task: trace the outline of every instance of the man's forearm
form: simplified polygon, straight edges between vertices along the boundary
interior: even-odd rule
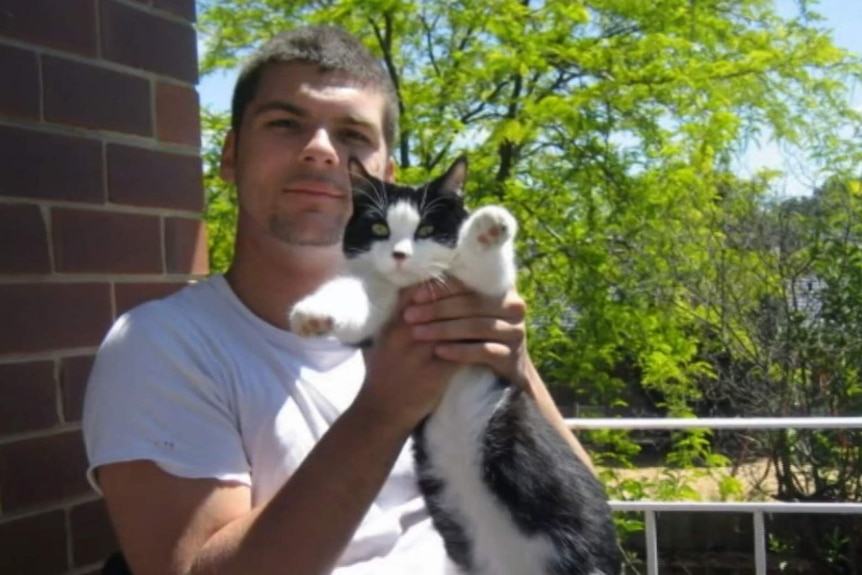
[[[591,458],[566,423],[551,395],[531,361],[529,359],[528,371],[530,391],[539,408],[548,420],[566,440],[576,454],[590,469],[594,474],[596,473]]]
[[[386,479],[410,432],[377,421],[356,404],[342,415],[313,449],[299,468],[277,494],[265,505],[224,527],[206,543],[189,574],[249,575],[288,574],[316,575],[330,572],[351,538]]]

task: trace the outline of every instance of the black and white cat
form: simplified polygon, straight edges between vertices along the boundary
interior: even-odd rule
[[[443,538],[448,555],[463,573],[474,575],[618,575],[622,562],[604,488],[522,389],[500,380],[488,367],[472,366],[461,369],[450,383],[438,408],[414,431],[414,455],[419,484],[434,524]],[[467,171],[466,159],[460,158],[442,176],[418,188],[382,182],[370,176],[357,161],[351,160],[354,212],[346,228],[343,244],[349,270],[296,304],[289,316],[291,331],[308,338],[332,333],[343,342],[357,344],[373,337],[395,310],[399,289],[424,281],[442,281],[444,274],[457,278],[470,288],[487,295],[502,295],[514,285],[516,272],[514,243],[518,223],[504,207],[486,205],[469,215],[463,206],[462,191]]]

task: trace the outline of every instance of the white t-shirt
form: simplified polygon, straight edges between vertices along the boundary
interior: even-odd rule
[[[235,295],[222,275],[207,280],[187,287],[165,299],[146,303],[119,317],[100,348],[87,386],[82,427],[90,465],[88,477],[98,491],[92,470],[107,463],[143,459],[153,461],[169,474],[187,478],[212,478],[251,486],[253,506],[258,506],[274,495],[358,392],[364,376],[362,354],[333,340],[306,340],[268,324],[250,312]],[[409,442],[334,571],[340,575],[403,573],[437,575],[451,570],[439,536],[431,525],[413,473],[411,449]]]

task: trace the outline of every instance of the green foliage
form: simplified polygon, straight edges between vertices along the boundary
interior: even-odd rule
[[[235,233],[238,207],[236,193],[232,186],[224,182],[219,175],[219,169],[221,153],[221,143],[230,123],[228,115],[203,108],[202,113],[202,138],[204,142],[202,157],[204,165],[204,183],[207,199],[207,208],[205,216],[207,226],[210,269],[211,273],[221,273],[226,272],[233,257],[233,241]]]

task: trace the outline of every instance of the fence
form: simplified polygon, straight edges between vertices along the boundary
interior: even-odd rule
[[[656,512],[743,512],[752,514],[756,575],[767,575],[766,539],[764,518],[767,514],[790,513],[835,514],[862,514],[862,503],[744,502],[703,502],[629,501],[611,501],[611,506],[615,511],[642,512],[645,520],[646,562],[648,575],[658,575],[658,557]],[[802,418],[633,418],[600,418],[566,419],[567,424],[574,430],[604,430],[611,429],[634,430],[728,429],[745,430],[784,429],[862,429],[862,417],[806,417]]]

